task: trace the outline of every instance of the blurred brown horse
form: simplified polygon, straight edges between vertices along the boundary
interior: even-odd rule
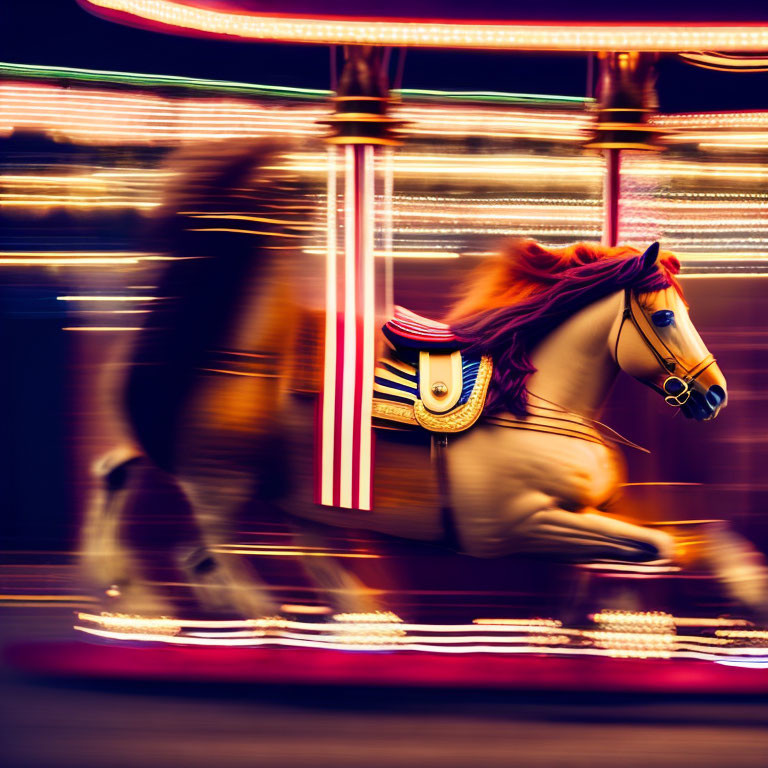
[[[136,440],[107,459],[101,470],[107,482],[86,526],[85,553],[93,581],[114,596],[114,608],[126,612],[161,614],[169,609],[142,576],[135,557],[121,540],[121,520],[130,491],[131,465],[142,455],[177,479],[191,506],[201,533],[201,545],[185,555],[182,563],[204,606],[234,610],[245,616],[274,615],[279,610],[253,570],[230,548],[233,520],[246,504],[296,519],[296,539],[306,548],[322,541],[310,523],[367,529],[408,539],[451,543],[471,556],[498,557],[524,552],[573,561],[605,559],[633,562],[682,559],[677,540],[664,529],[636,524],[612,514],[625,468],[615,444],[595,429],[595,419],[620,368],[646,383],[702,421],[714,417],[725,403],[726,382],[695,330],[674,277],[674,257],[658,258],[658,245],[643,254],[628,248],[607,249],[585,244],[553,252],[529,241],[512,245],[476,277],[454,312],[455,327],[469,339],[493,328],[496,402],[516,371],[529,408],[518,414],[500,411],[449,442],[446,485],[431,460],[427,433],[382,431],[377,440],[373,511],[368,513],[316,506],[312,499],[315,394],[319,389],[322,261],[306,253],[306,236],[317,223],[300,181],[278,160],[279,147],[263,143],[231,143],[185,151],[174,160],[177,174],[156,224],[162,248],[176,257],[158,289],[160,300],[140,338],[128,375],[125,410]],[[734,598],[758,610],[767,604],[768,581],[761,557],[738,535],[720,526],[702,543],[697,556],[713,569]],[[334,557],[306,557],[303,566],[337,612],[365,612],[379,607],[368,589]],[[669,350],[681,372],[674,377],[657,349]],[[541,429],[541,421],[562,420],[559,429]],[[686,396],[669,396],[670,379]]]

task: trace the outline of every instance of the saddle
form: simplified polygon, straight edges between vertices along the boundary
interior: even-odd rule
[[[419,427],[436,433],[454,433],[466,430],[476,422],[483,410],[493,370],[492,359],[487,356],[473,356],[463,350],[460,342],[446,324],[427,319],[401,307],[395,307],[394,316],[382,326],[388,353],[378,361],[375,371],[372,416],[379,427],[391,422]]]

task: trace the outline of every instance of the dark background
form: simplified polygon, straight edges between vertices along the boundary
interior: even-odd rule
[[[180,75],[277,85],[328,88],[330,80],[329,49],[325,46],[237,43],[174,36],[117,25],[88,14],[72,0],[6,0],[0,14],[0,59],[11,62]],[[407,55],[403,85],[407,88],[491,90],[583,96],[586,90],[587,56],[410,49]],[[696,68],[668,55],[660,63],[659,92],[662,112],[764,109],[768,100],[768,73],[724,73]],[[677,16],[677,20],[695,19],[708,21],[768,18],[768,5],[761,3],[679,2],[642,4],[642,8],[599,0],[583,4],[557,1],[520,8],[519,17],[532,16],[566,19],[644,18]],[[495,4],[485,0],[469,4],[477,16]],[[334,4],[304,3],[323,10]],[[366,2],[357,4],[365,14]],[[276,10],[285,10],[280,3]]]
[[[249,685],[236,691],[205,686],[48,684],[11,675],[0,662],[0,759],[4,766],[59,768],[118,766],[327,766],[493,766],[524,765],[565,768],[666,765],[765,767],[768,742],[765,705],[760,701],[736,702],[718,697],[596,697],[585,693],[560,695],[433,692],[267,688]],[[0,327],[2,433],[27,435],[19,444],[0,437],[0,506],[23,498],[25,515],[13,515],[18,530],[10,531],[0,513],[0,541],[48,543],[52,549],[63,545],[75,514],[61,497],[71,482],[69,404],[63,382],[50,375],[82,359],[61,342],[62,307],[54,300],[60,288],[53,280],[43,291],[24,273],[13,294],[18,302],[5,313],[16,318]],[[695,516],[706,505],[720,509],[747,533],[768,498],[768,485],[762,480],[768,454],[765,387],[766,295],[765,280],[701,281],[686,287],[697,311],[696,324],[722,356],[734,403],[714,425],[690,424],[665,415],[663,432],[653,436],[676,460],[673,467],[642,467],[659,478],[684,468],[676,479],[701,482],[708,452],[715,452],[718,477],[731,474],[734,488],[684,487],[679,493],[681,512]],[[227,43],[169,36],[118,26],[88,15],[71,0],[0,0],[0,61],[181,75],[269,84],[328,88],[330,79],[327,47]],[[588,57],[410,50],[406,60],[404,88],[494,90],[584,96]],[[668,56],[660,64],[660,106],[664,112],[764,109],[768,98],[768,74],[727,74],[696,69]],[[36,611],[5,606],[0,619],[1,642],[62,635],[71,629],[71,607],[62,602],[57,609],[38,603]],[[51,551],[31,569],[5,566],[3,591],[71,592],[71,578]],[[631,383],[622,400],[640,403],[631,437],[645,443],[661,420],[662,406]],[[733,3],[684,2],[703,18],[720,19],[733,10]],[[589,14],[610,5],[603,0],[581,4],[571,1],[546,5]],[[623,428],[622,413],[612,406],[607,421]],[[84,364],[71,375],[81,381],[92,373]],[[636,9],[613,2],[612,13],[632,12]],[[402,301],[420,310],[413,295]]]
[[[1,307],[0,346],[7,362],[16,361],[0,379],[0,400],[17,405],[6,413],[3,426],[6,435],[22,435],[23,439],[0,439],[0,487],[6,488],[5,501],[15,514],[0,516],[0,539],[18,547],[46,545],[56,549],[72,538],[79,511],[63,490],[72,486],[78,470],[68,438],[86,407],[69,403],[64,371],[83,362],[60,336],[65,308],[55,298],[59,284],[31,285],[28,272],[22,271],[12,289],[12,305]],[[177,75],[324,89],[330,86],[330,50],[325,46],[235,43],[162,34],[114,24],[89,14],[71,0],[0,0],[0,60],[19,63]],[[588,56],[410,49],[407,53],[402,86],[409,88],[506,91],[582,96],[587,92]],[[768,73],[752,74],[723,73],[691,67],[671,55],[660,60],[659,91],[662,112],[764,109],[768,100]],[[716,324],[727,309],[713,300],[723,293],[709,280],[701,301],[708,314],[696,316],[699,327],[728,334]],[[734,324],[757,331],[763,326],[763,311],[751,316],[757,304],[737,298],[728,306],[739,308]],[[746,18],[731,5],[696,3],[696,19]],[[715,429],[721,438],[736,439],[742,423],[733,405]],[[742,513],[761,504],[763,487],[751,486],[732,513]],[[584,9],[583,18],[600,18],[599,11],[609,9],[616,19],[631,12],[599,0]],[[686,434],[684,441],[696,442],[691,425],[672,423],[664,412],[663,429]],[[749,347],[743,360],[733,361],[740,374],[754,375],[753,348]],[[564,18],[574,18],[576,5],[552,2],[546,4],[546,10],[563,10]],[[640,9],[647,19],[655,6],[668,15],[670,6],[654,2]],[[20,147],[11,148],[9,139],[0,149],[5,158],[19,157]],[[481,0],[468,6],[479,16],[494,0]],[[662,477],[663,466],[643,467],[642,476]],[[742,395],[744,413],[749,414],[754,403]],[[626,426],[620,412],[611,416],[620,429]],[[402,299],[401,303],[426,312],[429,308]],[[750,445],[763,447],[765,441],[751,434]],[[671,4],[692,14],[692,3]],[[88,374],[77,368],[74,376],[87,379]],[[369,12],[373,5],[363,3],[361,13]],[[8,288],[10,273],[3,274]],[[413,0],[424,5],[433,0]],[[768,16],[768,4],[760,11]],[[660,418],[648,421],[658,426]]]
[[[7,0],[0,4],[0,60],[20,63],[181,75],[279,85],[325,88],[330,86],[330,52],[327,46],[238,43],[168,35],[115,24],[90,15],[73,0]],[[588,56],[410,49],[406,56],[403,87],[415,88],[510,91],[582,96],[587,92]],[[662,112],[765,109],[768,99],[768,73],[723,73],[691,67],[673,56],[665,56],[660,62],[659,91]],[[680,11],[680,19],[748,18],[748,3],[737,4],[675,2],[663,4],[655,0],[638,11],[598,0],[583,7],[582,18],[634,17],[647,19],[657,12],[668,19],[672,6]],[[34,376],[32,365],[24,367],[29,374],[25,380],[20,371],[0,384],[0,390],[8,403],[17,401],[19,385],[35,404],[37,420],[49,424],[66,409],[59,389],[46,396],[34,396],[46,378]],[[56,355],[68,356],[67,349],[45,347],[45,334],[36,340],[6,325],[4,334],[12,344],[23,345],[31,361],[51,360]],[[575,5],[553,0],[533,10],[551,18],[575,18],[579,13]],[[44,473],[47,483],[31,485],[43,496],[59,485],[49,468]],[[60,307],[52,299],[45,321],[58,328]],[[481,0],[468,6],[478,16],[495,5],[493,0]],[[19,483],[20,473],[5,456],[9,483]],[[332,9],[345,0],[334,0],[329,4],[298,0],[319,9]],[[374,4],[362,2],[360,12],[370,14]],[[450,0],[440,5],[449,14],[456,3]],[[413,0],[417,9],[433,0]],[[402,5],[401,0],[391,0],[394,11]],[[57,472],[67,465],[58,456]],[[43,499],[34,498],[34,506],[44,507]],[[5,446],[5,452],[16,455],[15,447]],[[768,5],[756,12],[768,17]]]

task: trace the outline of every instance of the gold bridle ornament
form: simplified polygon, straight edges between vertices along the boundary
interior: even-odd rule
[[[695,365],[690,368],[683,364],[675,354],[658,335],[639,303],[635,292],[630,288],[626,288],[624,294],[624,305],[621,324],[617,336],[614,356],[618,364],[618,354],[619,344],[624,325],[628,320],[632,323],[643,341],[664,370],[669,374],[660,387],[652,382],[645,382],[664,396],[664,402],[673,407],[680,407],[686,403],[692,394],[692,385],[699,376],[716,361],[711,352]]]

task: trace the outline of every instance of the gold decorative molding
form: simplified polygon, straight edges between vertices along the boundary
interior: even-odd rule
[[[490,357],[484,355],[481,360],[477,377],[471,395],[465,404],[445,414],[440,415],[429,412],[421,401],[417,401],[414,405],[413,411],[418,424],[431,432],[454,433],[464,431],[473,425],[479,418],[483,410],[493,371],[493,363]]]
[[[372,417],[375,419],[383,419],[417,426],[418,422],[415,415],[413,406],[408,404],[382,400],[373,398]]]

